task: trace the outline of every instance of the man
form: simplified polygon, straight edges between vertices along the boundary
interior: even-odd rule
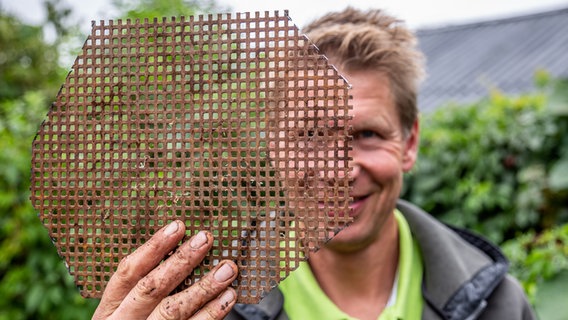
[[[354,222],[302,265],[265,298],[259,305],[235,305],[235,292],[229,286],[239,272],[232,261],[224,261],[198,283],[181,293],[167,296],[202,259],[214,241],[209,233],[202,232],[180,246],[174,255],[161,264],[159,258],[174,248],[184,235],[183,222],[173,222],[155,235],[152,239],[123,261],[109,283],[94,318],[99,319],[220,319],[228,315],[230,319],[511,319],[534,319],[533,314],[518,283],[506,274],[507,261],[496,247],[463,230],[454,230],[438,222],[419,209],[398,199],[401,191],[403,173],[410,171],[417,159],[419,128],[416,101],[417,89],[422,73],[422,56],[416,48],[414,35],[397,20],[377,10],[364,12],[349,8],[341,12],[327,15],[307,26],[304,30],[352,85],[353,127],[352,155],[353,201],[351,206]]]

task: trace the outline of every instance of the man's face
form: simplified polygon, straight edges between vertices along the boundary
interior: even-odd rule
[[[310,243],[302,243],[312,249],[318,247],[324,243],[349,221],[349,181],[347,177],[349,170],[349,157],[347,141],[349,134],[347,125],[348,113],[348,91],[346,83],[341,79],[340,84],[326,80],[326,73],[316,74],[314,71],[312,83],[294,90],[288,88],[295,88],[299,85],[291,82],[285,92],[288,96],[287,104],[279,108],[271,118],[274,123],[273,129],[270,133],[269,146],[269,156],[271,163],[279,174],[287,196],[286,208],[296,215],[299,227],[304,231],[299,233]],[[322,242],[312,243],[316,238]],[[332,102],[338,104],[329,107]]]
[[[350,214],[354,221],[326,244],[327,248],[343,251],[354,251],[365,247],[377,240],[383,227],[392,214],[401,190],[403,173],[411,169],[416,159],[418,140],[418,122],[414,125],[408,137],[404,135],[387,78],[380,74],[368,72],[343,73],[352,86],[350,93],[353,98],[351,102],[353,107],[351,124],[353,140],[350,142],[352,162],[347,166],[344,160],[338,160],[332,151],[317,155],[324,162],[312,163],[303,160],[312,151],[310,145],[301,138],[287,154],[288,165],[277,160],[275,164],[284,180],[295,185],[308,176],[315,175],[318,186],[303,186],[288,191],[294,191],[296,199],[294,205],[300,207],[307,207],[306,201],[319,201],[319,214],[336,215]],[[346,212],[327,212],[323,208],[321,191],[335,179],[346,180],[348,173],[352,177],[352,204],[345,203]],[[320,128],[327,128],[326,137],[333,131],[336,124],[339,129],[343,127],[344,123],[324,123],[310,124],[304,121],[290,120],[286,127],[288,131],[281,131],[280,135],[313,135],[316,142]],[[297,112],[306,112],[307,119],[317,118],[318,114],[310,114],[314,108],[306,103],[305,110],[302,106],[289,113],[287,119],[298,119]],[[324,166],[346,168],[333,176],[323,170]],[[272,142],[271,155],[272,160],[286,157],[277,153]],[[346,142],[335,139],[333,143],[340,147]],[[284,150],[285,145],[281,139],[277,144]],[[294,170],[282,171],[285,166]]]
[[[404,135],[389,84],[388,79],[380,74],[364,71],[344,74],[353,87],[351,91],[352,96],[353,114],[351,125],[353,129],[351,174],[353,179],[352,192],[353,201],[350,207],[354,221],[350,226],[339,233],[327,246],[332,249],[352,251],[361,249],[377,240],[386,221],[391,217],[401,190],[403,173],[412,169],[416,159],[418,144],[418,125],[417,121],[408,135]]]

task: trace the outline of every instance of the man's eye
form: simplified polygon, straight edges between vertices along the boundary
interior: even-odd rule
[[[369,130],[362,130],[364,131],[360,131],[355,134],[355,138],[363,139],[379,137],[377,133],[373,131]]]

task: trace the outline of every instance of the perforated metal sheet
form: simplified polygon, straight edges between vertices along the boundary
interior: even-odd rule
[[[38,133],[33,145],[31,200],[84,297],[100,297],[108,281],[122,258],[132,252],[160,228],[176,218],[184,220],[190,236],[203,229],[211,230],[215,238],[213,250],[180,289],[196,281],[222,259],[232,259],[239,265],[240,273],[234,284],[239,302],[255,303],[304,259],[349,222],[348,135],[349,103],[348,84],[293,24],[287,14],[265,12],[198,16],[174,19],[93,23],[92,31]]]

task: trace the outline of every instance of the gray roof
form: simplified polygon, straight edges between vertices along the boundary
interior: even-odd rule
[[[490,90],[495,88],[505,93],[514,95],[529,92],[534,88],[534,76],[536,71],[544,70],[556,77],[568,77],[568,7],[563,9],[504,19],[430,29],[417,30],[419,44],[427,59],[427,77],[421,88],[419,96],[419,107],[421,111],[426,112],[452,102],[461,103],[474,102],[486,96]]]

